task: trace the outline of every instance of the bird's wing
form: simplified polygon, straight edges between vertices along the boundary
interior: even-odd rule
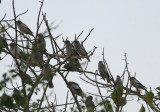
[[[78,84],[75,83],[71,85],[72,87],[73,88],[77,90],[80,90],[80,88]]]
[[[18,46],[17,49],[17,53],[22,54],[23,52]]]
[[[28,31],[32,32],[28,27],[28,26],[23,23],[21,24],[23,28],[24,26]]]
[[[138,84],[139,83],[140,83],[138,80],[134,79],[134,82]]]
[[[139,81],[135,79],[134,82],[143,87],[146,87],[144,85],[139,82]]]
[[[73,45],[71,44],[70,43],[70,48],[73,50],[75,50]]]

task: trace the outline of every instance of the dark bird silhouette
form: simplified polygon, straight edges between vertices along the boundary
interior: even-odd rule
[[[10,44],[10,51],[15,58],[17,59],[21,59],[23,52],[18,46],[16,48],[16,44],[14,42]]]
[[[75,51],[74,46],[69,42],[71,41],[68,40],[64,41],[66,48],[66,53],[67,57],[70,57],[71,55],[74,56],[79,56],[77,52]]]
[[[102,61],[99,61],[98,65],[98,69],[101,76],[102,76],[103,80],[107,79],[107,82],[110,83],[110,77],[106,67],[103,63]]]
[[[37,38],[33,43],[32,49],[34,52],[38,52],[36,51],[43,53],[46,51],[46,42],[44,38],[43,34],[39,33],[37,36]]]
[[[115,82],[116,84],[116,86],[123,86],[121,79],[121,78],[118,74]]]
[[[19,20],[16,22],[19,29],[22,33],[31,35],[32,36],[33,36],[33,32],[29,29],[27,25],[26,25],[22,22]]]
[[[55,75],[52,71],[52,69],[51,69],[49,64],[47,64],[43,66],[42,72],[44,76],[44,79],[48,81],[49,87],[49,88],[53,88],[54,86],[52,80],[54,75]]]
[[[72,90],[75,95],[79,95],[79,96],[83,97],[84,95],[81,88],[80,87],[76,82],[71,81],[67,82],[69,83],[69,86]]]
[[[138,90],[139,88],[142,89],[146,90],[146,87],[142,84],[134,77],[130,77],[131,84]]]
[[[76,41],[73,41],[74,48],[77,52],[78,54],[82,56],[86,56],[87,60],[90,61],[89,56],[88,58],[88,54],[85,49],[83,45],[81,44],[80,43],[78,40],[74,40]]]
[[[87,109],[87,112],[94,112],[95,106],[94,102],[92,101],[93,97],[91,96],[89,96],[86,98],[85,105]]]

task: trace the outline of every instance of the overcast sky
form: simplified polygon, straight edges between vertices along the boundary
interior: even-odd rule
[[[62,33],[64,38],[68,37],[73,42],[75,33],[78,34],[82,31],[85,31],[79,40],[83,40],[91,28],[95,28],[91,35],[88,39],[84,44],[87,50],[87,51],[92,50],[96,45],[98,48],[95,53],[92,57],[88,69],[94,72],[97,68],[97,64],[99,60],[102,60],[102,50],[104,46],[105,52],[105,58],[107,61],[111,71],[114,77],[122,74],[124,66],[123,56],[126,52],[128,58],[130,71],[132,75],[136,74],[137,79],[143,83],[147,87],[151,87],[155,88],[160,85],[159,81],[160,77],[160,11],[160,0],[149,1],[151,0],[78,0],[46,0],[42,10],[47,13],[47,18],[49,22],[56,20],[56,24],[61,22],[60,27],[51,33],[55,36]],[[15,0],[15,6],[17,14],[24,12],[28,9],[29,11],[24,15],[19,18],[35,33],[36,31],[36,24],[40,3],[36,0]],[[62,81],[61,77],[57,75],[53,80],[55,86],[54,91],[62,94],[56,95],[59,99],[58,103],[65,103],[64,99],[67,91],[65,83]],[[12,4],[11,0],[2,0],[2,3],[0,5],[0,18],[6,13],[7,14],[6,19],[12,19],[13,17]],[[67,79],[77,81],[85,92],[94,92],[95,90],[90,86],[86,83],[80,80],[78,73],[71,73]],[[0,62],[1,69],[0,73],[4,73],[8,69],[8,65],[11,65],[11,57],[8,55],[7,59]],[[134,105],[133,107],[133,103],[128,101],[128,105],[124,109],[124,111],[131,112],[137,112],[140,108],[142,104]],[[51,47],[47,46],[48,52],[52,52]],[[40,32],[44,31],[45,27],[41,27]],[[62,42],[60,42],[60,46],[64,46]],[[136,103],[137,98],[133,97]]]

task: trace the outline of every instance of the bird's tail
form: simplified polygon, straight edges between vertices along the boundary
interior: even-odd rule
[[[87,59],[89,63],[90,61],[89,57],[88,56]]]
[[[53,88],[54,86],[52,80],[49,80],[48,85],[49,83],[49,88]]]

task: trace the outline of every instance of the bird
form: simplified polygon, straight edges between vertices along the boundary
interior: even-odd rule
[[[130,77],[131,84],[138,90],[139,88],[142,89],[146,90],[146,87],[142,84],[134,77]]]
[[[110,83],[110,77],[106,67],[101,60],[100,62],[99,60],[98,67],[99,72],[105,82],[105,79],[107,79],[107,82]]]
[[[65,64],[63,67],[64,68],[68,70],[69,71],[80,71],[80,67],[81,68],[80,64],[75,61],[70,61],[70,62]]]
[[[74,56],[79,56],[77,52],[75,51],[74,46],[69,42],[71,41],[68,40],[64,41],[64,42],[66,46],[66,53],[67,57],[70,57],[71,55]]]
[[[21,32],[25,34],[29,34],[29,35],[33,36],[33,32],[29,29],[27,25],[25,25],[22,21],[18,20],[19,21],[16,21],[18,27]]]
[[[21,93],[19,90],[15,89],[13,91],[13,95],[12,95],[17,105],[20,106],[25,107],[26,106],[26,102],[25,98]]]
[[[118,75],[117,74],[116,81],[115,82],[116,86],[122,86],[123,85],[121,79],[122,78]]]
[[[70,81],[67,83],[69,84],[69,88],[73,91],[74,94],[79,96],[83,97],[84,95],[81,88],[80,87],[76,82]]]
[[[46,64],[43,66],[42,73],[44,75],[44,79],[48,81],[49,88],[53,88],[54,86],[52,80],[54,75],[55,75],[52,71],[52,69],[51,69],[49,64]]]
[[[73,41],[73,45],[75,50],[76,50],[78,54],[82,56],[86,56],[87,59],[90,63],[90,60],[88,56],[88,54],[85,49],[82,43],[81,45],[80,42],[78,40],[74,40],[76,41]]]
[[[31,52],[33,53],[29,54],[28,58],[26,58],[26,63],[31,66],[33,67],[37,66],[41,68],[43,67],[43,54],[40,52]]]
[[[23,52],[17,45],[16,47],[16,43],[12,42],[11,44],[10,42],[10,51],[15,58],[17,59],[21,59]]]
[[[37,38],[33,43],[32,50],[36,52],[36,51],[44,53],[46,49],[46,42],[42,33],[38,33],[40,34],[37,34]]]
[[[93,97],[92,96],[88,96],[85,101],[85,105],[87,109],[87,112],[94,112],[95,106],[94,102],[92,101]]]
[[[0,48],[7,48],[8,47],[8,43],[6,42],[6,38],[0,36]]]
[[[29,75],[25,73],[26,74],[22,74],[21,77],[24,83],[26,84],[33,85],[33,83],[34,83]]]

